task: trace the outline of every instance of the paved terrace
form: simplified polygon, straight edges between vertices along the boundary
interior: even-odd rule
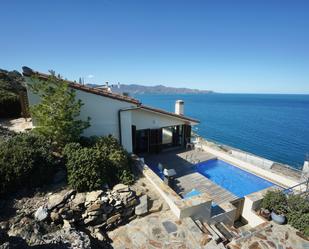
[[[146,164],[153,166],[157,166],[160,162],[164,168],[171,169],[175,169],[176,173],[176,186],[173,187],[176,193],[182,196],[189,192],[193,189],[195,189],[202,193],[207,193],[212,199],[216,204],[221,204],[226,202],[230,202],[238,199],[238,197],[216,184],[211,181],[202,175],[194,171],[194,164],[215,158],[212,154],[206,152],[194,150],[187,151],[183,150],[172,150],[174,151],[165,152],[158,154],[146,155],[145,160]]]

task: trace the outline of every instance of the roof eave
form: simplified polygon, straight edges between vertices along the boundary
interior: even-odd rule
[[[194,119],[190,117],[185,116],[176,114],[177,113],[168,112],[164,110],[151,107],[143,105],[140,105],[141,109],[142,109],[158,113],[176,118],[187,121],[187,122],[189,121],[192,125],[196,125],[200,123],[200,121],[196,119]]]

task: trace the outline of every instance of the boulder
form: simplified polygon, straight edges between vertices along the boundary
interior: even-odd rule
[[[96,211],[102,209],[102,204],[100,203],[93,203],[92,205],[88,206],[87,211],[88,212]]]
[[[111,224],[117,221],[121,216],[119,213],[116,214],[107,219],[106,224],[107,222],[107,225]]]
[[[86,204],[90,204],[92,202],[96,201],[103,193],[102,189],[101,190],[89,192],[86,194],[86,198],[85,202]]]
[[[123,203],[119,200],[116,200],[114,206],[116,207],[121,205]]]
[[[51,195],[49,198],[47,205],[48,210],[52,210],[57,207],[58,207],[62,204],[69,198],[74,194],[77,192],[74,190],[64,190],[59,193]]]
[[[105,241],[106,239],[105,235],[98,229],[97,228],[93,234],[93,237],[98,239],[100,241]]]
[[[45,220],[48,216],[49,214],[47,208],[46,208],[42,206],[38,208],[34,215],[35,219],[39,221],[41,221]]]
[[[77,193],[71,203],[71,206],[74,208],[80,207],[84,206],[84,204],[86,200],[86,194],[84,193]]]
[[[153,200],[151,208],[149,210],[150,213],[158,212],[161,211],[163,205],[162,201],[158,200]]]
[[[97,217],[95,216],[90,216],[84,219],[84,224],[87,225],[91,223],[97,219]]]
[[[114,186],[112,191],[115,192],[120,192],[118,193],[122,192],[126,192],[130,191],[129,186],[119,183],[121,184],[118,184]]]
[[[56,212],[51,212],[50,214],[50,218],[53,222],[58,223],[60,223],[61,219],[61,216]]]
[[[148,202],[147,195],[144,195],[139,198],[139,203],[135,208],[135,214],[139,216],[144,215],[148,212]]]
[[[102,214],[103,212],[103,210],[95,210],[93,211],[87,212],[88,216],[98,216]]]
[[[102,198],[101,196],[101,201],[104,202],[109,202],[109,197],[105,196],[103,196]]]
[[[64,229],[68,229],[72,228],[72,227],[69,221],[65,219],[63,220],[63,224],[62,228]]]

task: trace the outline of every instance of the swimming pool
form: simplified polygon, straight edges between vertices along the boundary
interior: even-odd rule
[[[275,185],[275,184],[259,177],[255,175],[240,169],[230,164],[218,159],[213,159],[208,161],[207,161],[196,164],[196,171],[198,172],[212,181],[222,187],[239,197],[243,197],[247,195]]]

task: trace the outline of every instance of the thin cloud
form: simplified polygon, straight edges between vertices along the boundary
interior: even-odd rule
[[[90,80],[91,79],[95,77],[95,76],[91,74],[87,76]]]

